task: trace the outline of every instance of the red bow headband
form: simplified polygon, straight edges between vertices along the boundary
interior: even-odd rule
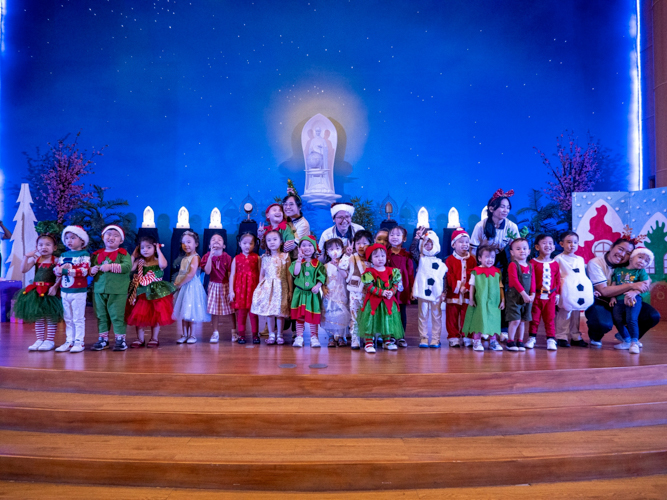
[[[505,197],[508,198],[513,196],[514,195],[514,191],[515,190],[511,189],[505,193],[502,189],[498,189],[494,194],[491,199],[491,201],[501,197]]]
[[[626,224],[622,230],[622,234],[621,238],[627,241],[636,246],[643,242],[648,236],[641,234],[635,237],[632,236],[632,228]]]

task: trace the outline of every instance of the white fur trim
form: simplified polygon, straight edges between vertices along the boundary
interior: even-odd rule
[[[121,236],[121,243],[124,242],[125,235],[123,230],[120,226],[111,224],[105,227],[102,232],[103,236],[107,231],[112,230],[116,230]]]
[[[331,214],[332,218],[335,217],[338,212],[343,211],[347,213],[351,216],[353,215],[355,210],[354,206],[349,205],[345,204],[336,204],[331,207]]]
[[[65,228],[62,233],[61,238],[64,245],[65,243],[65,236],[68,232],[73,234],[77,236],[84,241],[84,247],[88,245],[89,241],[89,237],[86,231],[82,227],[78,226],[70,225]]]
[[[649,266],[653,263],[654,259],[654,255],[652,251],[645,247],[639,247],[634,249],[631,255],[630,259],[636,255],[644,254],[650,258]]]

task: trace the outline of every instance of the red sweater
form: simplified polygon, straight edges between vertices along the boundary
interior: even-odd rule
[[[401,273],[403,287],[403,291],[398,294],[398,300],[399,304],[410,304],[410,298],[412,291],[415,277],[414,266],[414,262],[410,253],[404,249],[402,247],[399,253],[395,253],[390,249],[388,252],[388,266],[398,269]]]

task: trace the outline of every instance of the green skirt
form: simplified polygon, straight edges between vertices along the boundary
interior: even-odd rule
[[[388,311],[384,301],[379,304],[374,314],[371,313],[371,306],[369,301],[361,310],[358,317],[359,335],[360,339],[367,338],[372,338],[376,335],[386,338],[392,337],[396,339],[400,339],[404,338],[404,332],[401,320],[400,312],[396,303],[392,303],[391,315]]]
[[[162,298],[170,295],[176,292],[176,287],[170,282],[162,280],[151,283],[148,286],[138,287],[137,292],[137,296],[146,293],[146,300],[154,300]]]
[[[63,319],[63,308],[61,298],[58,296],[45,295],[41,298],[36,289],[33,289],[25,294],[23,289],[16,293],[14,297],[15,303],[13,313],[16,318],[28,323],[34,322],[40,319],[47,318],[57,323]]]

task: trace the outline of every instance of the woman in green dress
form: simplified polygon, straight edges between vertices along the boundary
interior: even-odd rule
[[[378,345],[385,339],[384,348],[388,350],[397,350],[397,340],[405,338],[396,295],[401,278],[400,270],[386,266],[387,256],[386,247],[380,244],[373,244],[366,249],[366,259],[372,264],[361,277],[362,282],[365,286],[366,294],[363,306],[359,314],[358,322],[359,328],[359,337],[365,339],[365,352],[370,353],[375,353],[374,338],[378,337]]]
[[[490,349],[502,351],[496,337],[501,335],[501,312],[504,308],[504,293],[500,269],[493,266],[496,255],[494,249],[488,246],[480,246],[477,252],[479,266],[473,269],[469,283],[470,289],[470,302],[467,310],[462,332],[473,339],[473,350],[478,351],[485,351],[482,342],[482,336],[490,337]]]

